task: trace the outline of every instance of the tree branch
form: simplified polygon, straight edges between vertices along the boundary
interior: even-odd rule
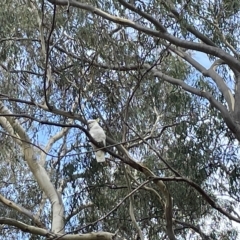
[[[50,201],[52,205],[52,227],[53,231],[59,232],[63,232],[63,218],[64,208],[61,197],[59,195],[51,182],[49,177],[45,169],[38,163],[35,152],[33,146],[28,142],[32,142],[31,141],[27,134],[18,121],[12,117],[6,116],[5,117],[7,121],[12,127],[18,135],[22,141],[22,145],[21,145],[23,152],[25,161],[26,161],[38,184],[45,193]],[[12,113],[4,106],[2,102],[0,102],[0,114],[11,115]]]
[[[94,204],[92,203],[88,203],[90,204],[85,204],[80,206],[76,209],[75,209],[66,217],[65,218],[65,223],[66,223],[74,216],[84,209],[89,208],[94,206]]]
[[[10,218],[0,218],[0,224],[4,224],[16,227],[23,231],[23,232],[27,232],[35,235],[47,237],[48,239],[52,239],[71,240],[113,240],[114,234],[107,232],[99,232],[93,233],[95,232],[84,234],[65,234],[67,235],[56,234],[49,231],[48,230],[37,227],[32,226]]]
[[[212,207],[220,212],[231,220],[235,221],[236,222],[240,223],[240,219],[235,217],[234,216],[230,214],[222,208],[209,197],[207,193],[198,185],[189,179],[182,177],[156,177],[151,179],[158,179],[164,181],[176,181],[185,182],[187,183],[199,192],[203,197]]]
[[[138,14],[142,17],[146,19],[150,22],[154,24],[154,26],[162,32],[167,32],[167,30],[164,26],[160,24],[161,23],[149,14],[146,14],[148,13],[142,11],[138,8],[137,8],[133,5],[122,0],[118,0],[123,6]]]
[[[5,205],[23,214],[29,218],[33,220],[33,221],[38,227],[45,228],[45,227],[41,221],[31,212],[30,211],[23,207],[18,204],[17,204],[12,201],[7,199],[2,195],[0,193],[0,201]]]
[[[208,70],[195,60],[187,53],[180,50],[172,46],[169,46],[169,49],[185,60],[190,64],[196,69],[203,74],[203,76],[209,77],[213,79],[220,91],[223,95],[228,105],[230,111],[233,111],[234,109],[234,98],[230,88],[227,85],[222,77],[217,73],[213,67],[214,66],[221,61],[222,62],[224,62],[220,59],[218,59]],[[166,45],[168,44],[164,43],[162,44]]]
[[[188,228],[191,228],[192,229],[200,235],[203,240],[211,240],[211,238],[209,237],[201,231],[200,227],[195,226],[189,223],[183,222],[176,219],[174,219],[174,222],[179,224]]]
[[[195,50],[209,54],[222,59],[228,64],[230,68],[236,69],[240,69],[240,62],[235,58],[221,49],[216,47],[210,46],[208,45],[180,39],[168,33],[166,33],[155,30],[150,29],[128,19],[123,18],[114,16],[99,9],[93,6],[74,0],[48,0],[50,3],[63,6],[71,6],[83,9],[93,13],[102,17],[103,18],[115,23],[134,28],[135,29],[146,34],[164,39],[177,46],[189,49]]]
[[[195,28],[187,23],[185,23],[184,27],[195,36],[199,39],[206,44],[210,45],[211,46],[216,46],[210,39],[200,32]],[[169,8],[171,12],[175,18],[176,20],[181,21],[181,17],[177,10],[176,8],[175,10],[173,3],[171,1],[167,0],[162,2],[163,4],[166,8],[167,9]]]
[[[129,214],[134,226],[135,226],[136,229],[138,233],[140,240],[144,240],[144,237],[140,227],[139,226],[136,220],[135,214],[134,213],[133,202],[133,198],[134,197],[130,196],[129,201]],[[127,166],[123,166],[124,170],[124,174],[128,189],[129,192],[133,191],[132,190],[131,185],[127,171],[126,167],[129,167]],[[129,172],[129,169],[128,170]]]
[[[81,115],[73,113],[74,112],[68,111],[70,112],[63,111],[59,109],[55,108],[57,107],[52,106],[52,108],[50,109],[44,104],[39,104],[33,101],[29,101],[16,98],[14,98],[2,93],[0,93],[1,98],[0,99],[1,100],[5,100],[27,104],[29,105],[38,107],[43,110],[51,113],[67,117],[67,118],[76,119],[86,124],[88,123],[85,121]]]
[[[154,67],[151,71],[155,77],[159,77],[168,82],[174,85],[180,86],[181,87],[188,92],[193,93],[193,94],[198,96],[203,97],[208,100],[213,107],[220,111],[223,118],[228,127],[240,142],[240,129],[232,117],[229,113],[226,107],[216,100],[210,93],[205,91],[201,91],[195,88],[190,86],[183,81],[182,80],[171,77],[159,71],[158,69]],[[148,64],[145,64],[145,67],[149,68],[152,67]]]
[[[134,193],[145,185],[149,183],[152,180],[147,180],[141,184],[133,190],[128,194],[110,211],[105,215],[103,216],[99,219],[85,226],[79,228],[72,232],[78,232],[85,228],[90,226],[93,225],[94,225],[100,221],[101,221],[106,218],[119,208],[124,201],[128,198],[132,196]]]

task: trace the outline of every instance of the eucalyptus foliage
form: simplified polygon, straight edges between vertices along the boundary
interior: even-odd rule
[[[0,2],[0,102],[0,160],[0,190],[0,233],[3,239],[69,239],[102,239],[236,239],[238,235],[240,190],[239,186],[240,96],[239,25],[240,1],[198,1],[167,0],[133,1],[114,1],[34,0],[9,0]],[[106,163],[97,163],[90,144],[91,139],[87,133],[87,119],[98,118],[107,135]],[[26,153],[26,145],[35,153],[29,158]],[[59,216],[55,217],[57,207],[53,204],[59,204]],[[101,234],[88,237],[91,232]],[[44,181],[45,172],[49,178]],[[29,226],[38,228],[35,232]],[[46,231],[43,235],[39,229]],[[26,224],[24,228],[19,222]]]

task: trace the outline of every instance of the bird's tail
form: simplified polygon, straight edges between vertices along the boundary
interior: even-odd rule
[[[97,162],[105,162],[105,152],[101,150],[99,150],[95,152]]]

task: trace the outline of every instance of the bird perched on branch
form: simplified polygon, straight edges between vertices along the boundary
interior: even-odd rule
[[[88,120],[88,124],[90,136],[91,135],[95,141],[101,143],[103,146],[104,148],[106,145],[106,136],[104,131],[100,126],[98,123],[99,121],[99,119],[95,119],[97,120]],[[105,160],[105,152],[102,150],[96,150],[99,148],[92,143],[90,144],[92,145],[94,152],[95,150],[95,154],[97,162],[104,162]]]

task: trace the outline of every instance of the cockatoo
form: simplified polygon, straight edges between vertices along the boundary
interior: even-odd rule
[[[106,146],[106,136],[104,130],[100,127],[98,123],[99,119],[95,119],[97,120],[88,120],[88,124],[90,136],[91,135],[95,141],[103,144],[103,146]],[[102,150],[100,150],[96,151],[98,149],[92,142],[91,144],[92,146],[94,151],[95,151],[95,154],[97,162],[104,162],[105,160],[105,152]]]

